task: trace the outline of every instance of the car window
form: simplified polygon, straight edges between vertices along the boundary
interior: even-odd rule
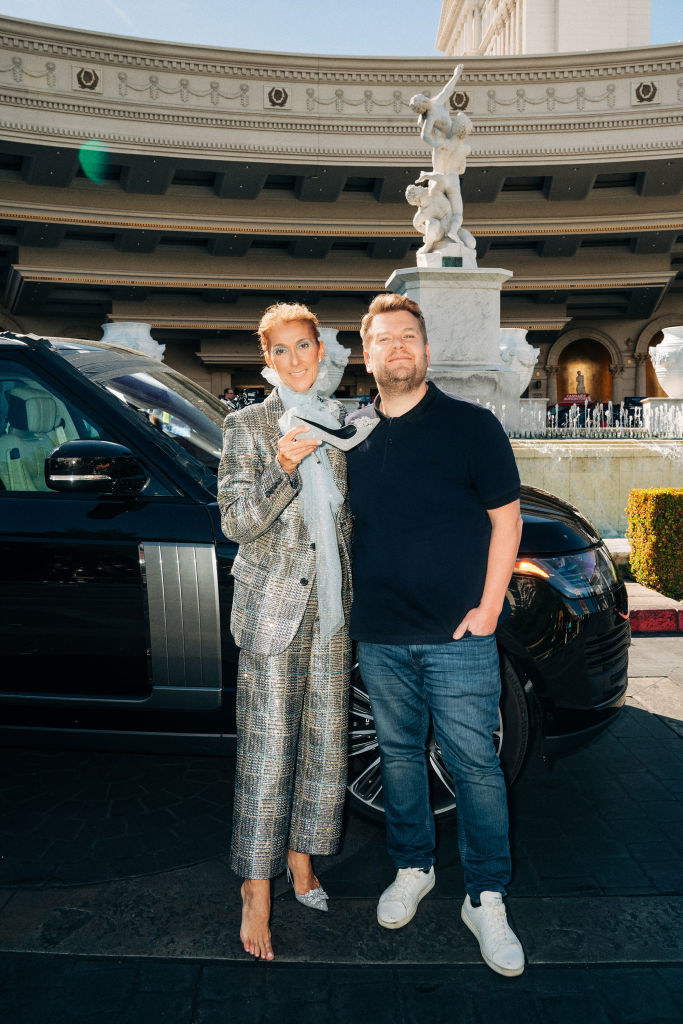
[[[228,411],[223,403],[190,380],[159,361],[127,350],[93,343],[54,340],[60,354],[88,378],[106,389],[160,432],[177,458],[211,490],[215,491],[217,470],[222,450],[222,426]]]
[[[61,443],[72,440],[111,439],[101,428],[72,403],[21,365],[4,361],[0,362],[0,491],[20,491],[24,492],[49,491],[44,478],[44,462],[48,454]]]
[[[190,384],[160,368],[155,372],[141,372],[112,375],[101,381],[108,390],[141,413],[159,430],[171,438],[180,446],[209,468],[217,470],[222,448],[222,424],[225,417],[225,408],[216,410],[207,403],[199,389],[194,389]]]

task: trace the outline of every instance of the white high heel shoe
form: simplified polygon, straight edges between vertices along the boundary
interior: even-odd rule
[[[288,881],[291,883],[296,898],[300,903],[309,908],[321,911],[328,911],[328,906],[327,901],[329,898],[324,889],[320,886],[303,894],[298,893],[295,888],[292,874],[288,865],[286,869]]]

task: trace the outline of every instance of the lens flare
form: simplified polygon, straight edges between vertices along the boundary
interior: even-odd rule
[[[106,173],[109,162],[109,155],[104,144],[100,141],[96,139],[91,139],[79,149],[79,161],[84,174],[91,180],[99,184],[103,183],[106,179]]]

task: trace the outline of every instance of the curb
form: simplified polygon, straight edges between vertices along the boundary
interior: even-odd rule
[[[646,635],[666,633],[673,635],[683,635],[683,610],[672,608],[652,608],[650,609],[635,609],[631,611],[629,616],[632,635]]]

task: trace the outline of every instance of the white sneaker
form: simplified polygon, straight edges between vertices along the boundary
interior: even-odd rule
[[[435,886],[435,873],[432,865],[427,873],[418,868],[410,868],[398,869],[395,880],[381,895],[377,910],[377,917],[379,924],[388,929],[398,929],[410,922],[415,915],[420,900]]]
[[[484,891],[480,895],[481,907],[473,907],[469,895],[465,899],[461,913],[462,920],[478,940],[483,959],[492,970],[504,976],[518,976],[524,971],[524,954],[520,942],[508,924],[501,893]]]

